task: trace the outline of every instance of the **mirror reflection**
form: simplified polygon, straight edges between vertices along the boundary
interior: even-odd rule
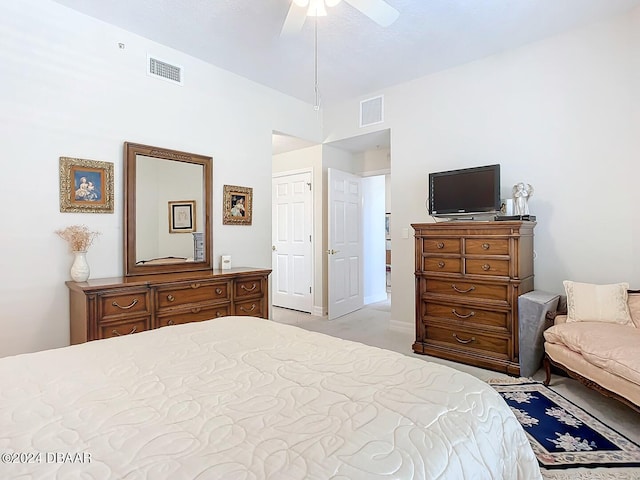
[[[211,243],[211,231],[212,157],[125,142],[125,237],[124,252],[125,276],[207,270],[212,268]]]
[[[171,160],[155,158],[137,154],[136,161],[137,174],[136,179],[136,264],[161,264],[200,261],[204,260],[199,254],[203,249],[198,247],[198,238],[202,238],[204,204],[203,165],[178,162]]]

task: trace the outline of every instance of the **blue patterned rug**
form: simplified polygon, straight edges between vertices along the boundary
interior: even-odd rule
[[[560,478],[552,475],[545,475],[545,471],[572,469],[589,469],[594,474],[602,468],[612,469],[619,473],[634,472],[638,475],[629,478],[640,478],[640,446],[604,424],[562,396],[538,382],[526,381],[526,383],[502,383],[498,380],[491,380],[490,384],[505,400],[525,430],[545,477],[550,478]],[[592,478],[577,475],[575,478]],[[599,474],[596,478],[606,478]],[[628,478],[625,474],[619,477]]]

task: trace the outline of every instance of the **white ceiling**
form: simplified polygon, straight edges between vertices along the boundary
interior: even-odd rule
[[[323,105],[372,93],[387,87],[528,43],[566,30],[620,13],[640,5],[640,0],[385,0],[400,12],[399,20],[384,29],[344,1],[329,10],[329,15],[318,20],[318,83]],[[299,35],[280,37],[279,33],[292,0],[54,0],[61,4],[173,48],[310,103],[314,103],[314,25],[309,17]]]

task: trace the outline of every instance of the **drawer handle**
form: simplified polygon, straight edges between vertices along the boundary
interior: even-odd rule
[[[487,250],[489,250],[490,246],[490,244],[486,243],[484,243],[481,245],[482,249]]]
[[[455,308],[453,310],[452,308],[452,313],[457,317],[463,319],[469,318],[474,316],[476,314],[474,313],[476,312],[472,311],[468,314],[465,315],[461,314],[458,313]]]
[[[444,268],[445,264],[445,262],[441,261],[438,262],[438,267],[440,268]]]
[[[176,298],[172,295],[170,293],[167,297],[167,299],[169,302],[173,302],[175,299]]]
[[[456,292],[461,293],[468,293],[474,290],[475,290],[475,286],[472,286],[465,290],[462,290],[458,288],[455,284],[452,284],[451,286]]]
[[[251,312],[255,310],[256,308],[256,303],[252,304],[251,308],[247,310],[242,306],[240,306],[240,310],[244,312]]]
[[[471,337],[470,339],[466,340],[460,338],[455,334],[457,333],[453,333],[453,336],[459,343],[466,344],[473,342],[476,340],[475,337]]]
[[[192,289],[195,289],[200,288],[201,284],[197,283],[194,283],[190,285]]]
[[[489,264],[483,264],[482,267],[481,267],[483,271],[489,271],[491,267],[490,266]]]
[[[201,307],[196,307],[191,309],[191,312],[195,314],[200,312],[201,311]]]
[[[221,317],[222,315],[223,314],[219,311],[216,312],[216,317]]]
[[[443,249],[444,247],[444,243],[442,242],[438,242],[436,245],[438,249]]]
[[[223,291],[221,288],[216,288],[215,293],[218,295],[222,295]]]
[[[244,291],[250,292],[254,291],[257,287],[257,285],[254,281],[251,288],[247,288],[244,284],[241,285],[241,289],[246,290]]]
[[[115,336],[122,336],[123,334],[120,333],[117,329],[113,329],[111,333]],[[137,330],[137,326],[134,326],[131,331],[127,334],[124,334],[126,335],[135,333]]]
[[[113,301],[112,304],[112,306],[125,310],[127,310],[133,307],[138,303],[138,299],[136,297],[131,303],[130,305],[126,306],[122,306],[117,303],[117,301]]]
[[[174,321],[170,319],[169,319],[167,323],[167,325],[175,325]]]

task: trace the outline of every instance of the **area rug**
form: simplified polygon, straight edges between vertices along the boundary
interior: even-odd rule
[[[503,380],[488,380],[492,387],[502,396],[513,412],[525,431],[540,465],[543,477],[549,479],[640,479],[640,446],[601,422],[579,407],[541,383],[526,379],[514,379],[510,382]]]

